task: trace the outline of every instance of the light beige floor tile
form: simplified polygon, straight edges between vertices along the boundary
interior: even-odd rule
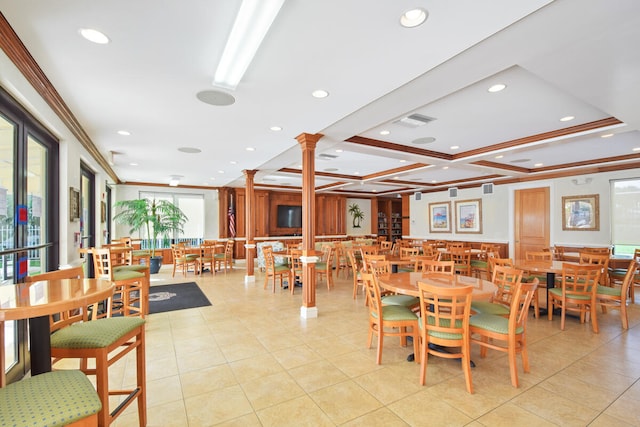
[[[230,366],[236,377],[240,383],[244,383],[254,379],[259,378],[283,371],[282,365],[270,354],[259,354],[259,355],[230,363]]]
[[[290,369],[320,360],[321,360],[321,356],[310,348],[307,344],[302,344],[298,346],[286,348],[273,352],[272,354],[284,368]]]
[[[563,426],[582,426],[586,425],[598,416],[598,411],[575,402],[563,396],[548,391],[540,387],[535,387],[514,398],[511,402],[518,406],[550,421]]]
[[[614,402],[613,402],[611,406],[604,411],[604,413],[621,420],[629,424],[638,426],[640,423],[640,406],[638,400],[634,398],[624,396]]]
[[[346,381],[314,392],[310,394],[311,397],[322,410],[328,415],[331,420],[337,424],[341,424],[359,417],[381,407],[383,405],[365,390],[352,381]]]
[[[200,370],[188,372],[180,375],[180,379],[182,388],[182,392],[185,398],[191,397],[234,385],[239,384],[229,365],[224,364]]]
[[[301,388],[289,374],[283,371],[278,373],[258,378],[241,384],[242,387],[247,397],[256,411],[305,395],[305,391]]]
[[[299,385],[308,393],[315,391],[322,388],[330,386],[349,379],[344,373],[330,362],[325,360],[324,360],[303,365],[297,368],[290,369],[289,372]]]
[[[253,412],[251,405],[239,385],[235,385],[185,399],[185,405],[189,422],[189,426],[211,426],[226,421],[228,421]]]
[[[386,408],[381,408],[343,424],[344,427],[405,427],[409,425],[396,415]]]
[[[496,427],[511,427],[515,425],[526,427],[524,426],[539,427],[549,427],[557,425],[519,406],[510,403],[506,403],[500,406],[486,414],[478,418],[478,420],[482,425]]]
[[[434,400],[431,394],[424,390],[388,405],[387,407],[393,412],[410,425],[415,426],[429,425],[440,426],[464,426],[471,422],[472,418],[469,417],[450,405],[440,400]]]
[[[328,417],[315,403],[308,395],[305,395],[294,399],[268,408],[257,412],[258,417],[264,427],[333,427],[335,425]]]
[[[422,386],[419,385],[418,377],[416,376],[413,380],[409,380],[404,377],[400,376],[392,369],[381,369],[355,378],[354,381],[378,400],[384,404],[390,403],[422,390]]]

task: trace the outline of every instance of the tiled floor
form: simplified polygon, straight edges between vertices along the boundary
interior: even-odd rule
[[[263,275],[257,271],[255,283],[245,284],[242,266],[236,267],[233,273],[172,278],[166,265],[153,279],[152,286],[185,281],[196,281],[212,302],[212,306],[152,315],[148,317],[147,334],[148,426],[360,426],[421,426],[434,425],[509,426],[542,425],[605,426],[640,425],[640,306],[635,305],[630,308],[630,330],[623,332],[617,310],[600,316],[601,333],[593,334],[589,325],[581,325],[576,318],[568,318],[566,331],[559,330],[559,317],[552,320],[530,318],[528,332],[531,367],[531,374],[520,373],[520,389],[511,386],[506,355],[491,351],[486,359],[480,359],[478,349],[473,347],[473,358],[477,365],[472,371],[475,394],[466,393],[460,365],[455,361],[431,358],[427,373],[427,386],[418,385],[419,365],[404,360],[411,349],[399,347],[397,339],[389,339],[385,342],[382,365],[375,365],[375,349],[366,349],[367,315],[361,296],[355,302],[352,298],[351,279],[337,279],[335,288],[328,292],[324,283],[319,283],[317,293],[318,319],[300,319],[301,292],[263,290]],[[112,369],[111,381],[125,385],[133,381],[133,361],[131,357]],[[120,427],[138,424],[134,405],[115,424]]]

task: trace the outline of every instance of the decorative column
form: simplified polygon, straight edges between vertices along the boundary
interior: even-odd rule
[[[303,304],[301,308],[301,318],[314,318],[318,316],[316,304],[316,271],[315,264],[318,260],[315,250],[315,234],[316,230],[315,223],[315,149],[317,142],[323,135],[321,134],[311,134],[303,133],[296,137],[302,149],[302,246],[303,254],[301,258],[303,265],[303,272],[302,279],[303,287],[302,292],[303,300]]]
[[[246,235],[245,252],[246,268],[245,283],[255,282],[254,268],[255,250],[256,247],[254,239],[255,224],[254,207],[254,202],[255,198],[254,193],[254,178],[257,171],[255,170],[243,170],[246,178],[245,211],[245,237]]]

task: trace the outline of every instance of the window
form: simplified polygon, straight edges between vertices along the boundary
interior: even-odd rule
[[[612,241],[614,248],[616,254],[633,254],[636,247],[640,247],[640,178],[635,179],[619,180],[611,180],[611,194],[612,200],[611,207]]]
[[[185,232],[180,235],[169,236],[174,241],[187,241],[194,245],[198,245],[204,235],[204,194],[198,194],[167,193],[155,192],[140,192],[138,196],[142,199],[144,198],[170,201],[181,209],[188,219],[183,229]]]

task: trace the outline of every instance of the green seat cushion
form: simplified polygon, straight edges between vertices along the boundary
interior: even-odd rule
[[[105,348],[139,326],[145,323],[144,319],[137,317],[114,317],[79,323],[76,323],[61,329],[51,335],[51,349],[71,349]]]
[[[489,314],[502,316],[510,314],[510,309],[501,304],[488,302],[489,301],[472,301],[471,306],[472,310],[480,314]]]
[[[417,315],[408,308],[404,306],[396,305],[386,305],[382,307],[382,313],[383,321],[408,321],[417,320]],[[376,313],[372,312],[373,317],[377,317]]]
[[[384,305],[396,305],[408,307],[414,306],[419,304],[419,298],[413,296],[405,295],[386,295],[381,298],[381,300]]]
[[[123,270],[118,271],[114,269],[113,274],[113,280],[116,281],[133,279],[140,278],[144,278],[145,274],[141,272],[137,271]]]
[[[225,253],[217,253],[213,255],[214,259],[216,259],[220,260],[225,258]]]
[[[500,316],[489,314],[478,314],[470,317],[469,321],[471,326],[483,329],[489,331],[502,334],[508,334],[508,330],[509,322],[507,318]],[[521,325],[516,328],[516,335],[521,333],[525,330]]]
[[[140,257],[151,256],[151,252],[148,250],[133,250],[132,252],[132,256],[136,257]]]
[[[462,338],[462,334],[450,333],[438,331],[429,330],[429,335],[437,338],[444,339],[458,340]],[[427,320],[428,324],[435,327],[435,319],[433,315],[428,315]],[[443,327],[449,327],[450,323],[449,319],[441,319],[440,326]],[[456,320],[455,325],[456,328],[462,328],[462,320]],[[422,320],[419,323],[420,328],[422,328]]]
[[[487,261],[479,260],[471,260],[471,266],[477,268],[481,268],[485,269],[489,266],[488,265]]]
[[[276,273],[282,272],[289,271],[289,267],[286,265],[274,265],[274,269]]]
[[[20,427],[43,426],[51,427],[64,426],[82,419],[99,412],[102,406],[99,398],[92,384],[82,372],[73,370],[63,370],[42,374],[16,382],[0,390],[0,425]]]
[[[621,295],[621,288],[617,287],[611,287],[599,285],[597,287],[597,294],[604,295],[615,296],[620,297]]]
[[[530,283],[534,281],[537,278],[542,285],[542,283],[546,284],[547,280],[547,276],[546,274],[538,275],[535,274],[531,275],[523,276],[522,281],[526,283]]]
[[[145,265],[135,264],[133,265],[125,265],[117,266],[113,268],[114,272],[114,274],[120,272],[124,271],[128,271],[143,272],[149,268],[149,267]]]
[[[414,268],[412,267],[398,267],[397,271],[400,272],[414,272]]]
[[[325,270],[327,269],[327,265],[326,262],[318,262],[314,265],[316,265],[316,270]]]
[[[589,300],[592,298],[588,295],[578,295],[570,293],[568,293],[566,298],[573,299],[585,300]],[[550,288],[548,292],[560,298],[562,297],[562,288],[556,287],[554,288]]]

